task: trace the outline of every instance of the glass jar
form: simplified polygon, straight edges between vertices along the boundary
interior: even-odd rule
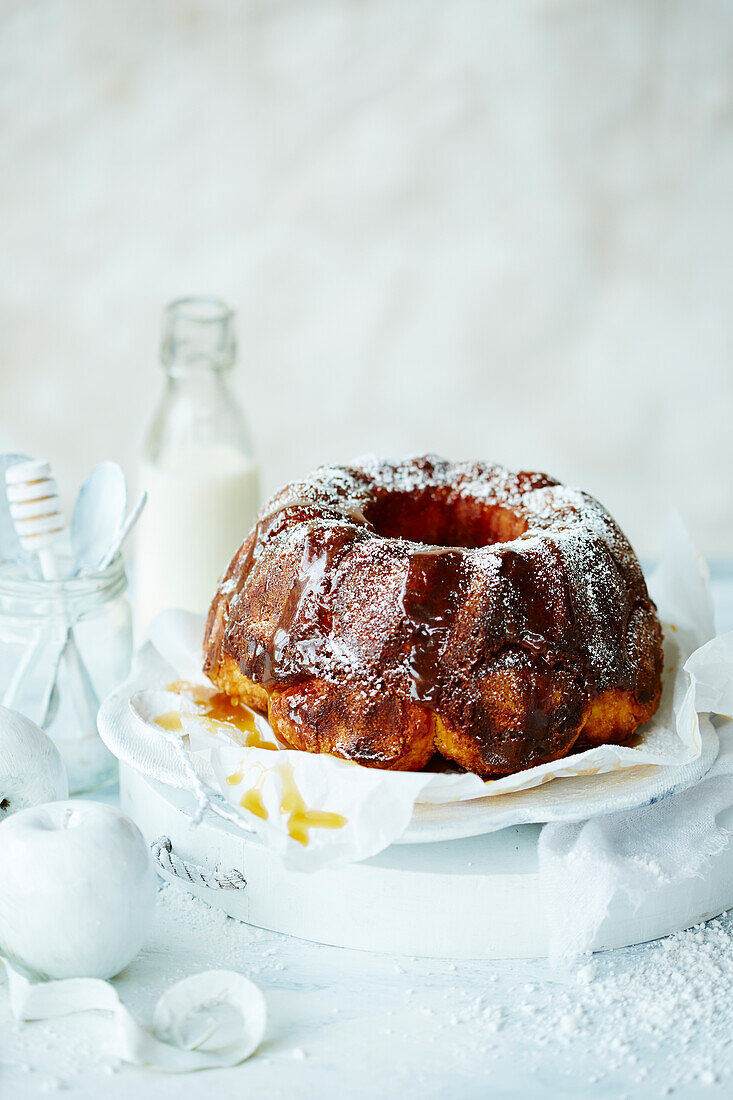
[[[0,565],[0,701],[30,717],[50,735],[59,749],[66,766],[71,794],[94,790],[115,780],[117,761],[101,741],[95,720],[99,702],[129,675],[132,649],[131,611],[126,596],[127,580],[123,559],[119,554],[105,570],[56,580],[32,579],[13,564]]]
[[[165,311],[161,358],[167,375],[165,388],[144,441],[140,480],[149,497],[138,530],[136,564],[136,608],[139,628],[144,631],[157,613],[171,606],[205,614],[219,578],[249,530],[259,505],[259,476],[247,423],[228,384],[236,355],[233,310],[215,298],[185,298],[173,302]]]

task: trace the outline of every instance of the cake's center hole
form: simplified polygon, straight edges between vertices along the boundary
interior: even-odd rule
[[[514,539],[525,531],[525,523],[499,504],[458,496],[449,489],[431,489],[416,493],[389,493],[376,500],[364,509],[365,516],[371,522],[378,534],[386,538],[402,538],[413,542],[445,547],[476,548]]]

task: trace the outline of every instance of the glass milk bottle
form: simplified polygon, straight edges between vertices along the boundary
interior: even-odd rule
[[[149,494],[139,527],[136,561],[138,627],[143,634],[158,612],[173,607],[206,614],[220,576],[251,526],[259,504],[259,477],[249,433],[243,416],[227,384],[236,356],[233,312],[218,299],[191,297],[172,302],[165,311],[161,358],[167,377],[163,395],[148,431],[143,450],[141,485]]]

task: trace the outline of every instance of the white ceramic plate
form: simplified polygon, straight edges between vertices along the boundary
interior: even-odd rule
[[[589,776],[557,778],[542,786],[504,795],[443,804],[417,803],[410,824],[398,843],[404,844],[441,842],[477,836],[515,825],[534,823],[583,821],[589,818],[646,806],[692,786],[710,769],[718,754],[718,737],[709,719],[700,715],[701,753],[694,761],[678,766],[645,766]]]

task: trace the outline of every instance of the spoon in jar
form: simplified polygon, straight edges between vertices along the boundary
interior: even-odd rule
[[[108,461],[99,464],[93,469],[81,487],[73,510],[70,533],[72,545],[78,572],[92,572],[104,569],[112,562],[140,515],[147,499],[147,494],[143,493],[126,517],[127,489],[124,475],[118,464]]]
[[[81,485],[73,510],[70,528],[71,544],[78,573],[93,572],[100,568],[110,546],[122,526],[127,505],[127,488],[124,473],[117,463],[106,461],[95,466]]]
[[[123,474],[116,462],[101,462],[89,475],[80,490],[74,510],[70,532],[78,572],[96,572],[106,568],[116,557],[123,543],[138,520],[147,500],[147,493],[142,493],[129,513],[120,523],[128,493]],[[50,724],[58,703],[58,693],[55,683],[44,709],[44,725]],[[104,495],[107,487],[111,490],[106,509],[101,507],[99,515],[95,513],[95,506]],[[64,646],[56,662],[56,669],[64,659],[70,640],[70,630],[67,630]],[[119,525],[110,538],[111,524]],[[108,471],[101,471],[100,466],[108,466]]]
[[[43,578],[47,581],[57,581],[62,577],[56,551],[65,534],[66,524],[61,508],[58,489],[48,462],[34,460],[12,465],[5,471],[6,489],[9,511],[21,548],[37,556]],[[53,665],[53,679],[50,683],[52,697],[61,661],[67,673],[75,709],[79,723],[79,736],[87,736],[90,730],[96,731],[96,718],[99,702],[88,671],[76,645],[72,620],[68,618],[58,657]],[[42,630],[35,644],[28,648],[14,675],[3,700],[4,705],[16,709],[15,704],[48,642],[47,632]],[[44,690],[42,709],[45,713],[50,706],[50,696]],[[47,720],[44,712],[42,721]]]
[[[147,500],[147,492],[143,491],[133,507],[125,518],[96,568],[101,570],[107,567],[114,559],[142,512]]]

